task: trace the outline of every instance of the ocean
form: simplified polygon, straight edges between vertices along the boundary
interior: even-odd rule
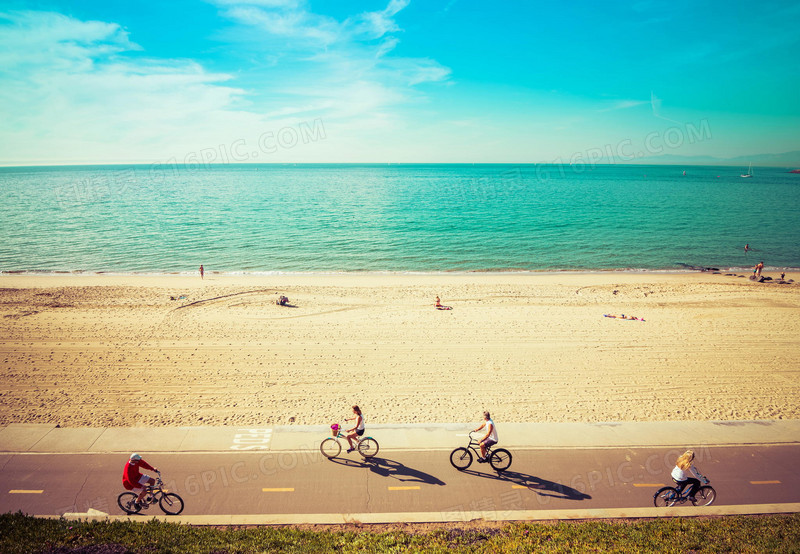
[[[754,177],[740,178],[747,168],[727,167],[612,165],[348,165],[328,164],[175,166],[161,165],[122,166],[0,167],[0,272],[193,273],[203,263],[207,272],[252,273],[578,271],[620,270],[679,271],[708,266],[724,270],[748,268],[763,260],[767,269],[800,269],[800,175],[781,168],[753,168]]]

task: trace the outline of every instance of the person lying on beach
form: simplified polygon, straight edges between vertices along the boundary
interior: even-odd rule
[[[608,318],[623,319],[627,320],[646,321],[642,318],[641,318],[633,316],[627,316],[624,314],[617,315],[609,314],[603,314],[605,318],[606,317]]]

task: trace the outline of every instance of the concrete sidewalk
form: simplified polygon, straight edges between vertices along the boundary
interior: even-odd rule
[[[132,451],[189,453],[196,452],[229,452],[296,451],[317,449],[321,441],[331,434],[328,426],[203,427],[61,428],[46,424],[11,424],[0,428],[0,454],[25,453],[128,453]],[[766,420],[762,421],[743,421],[576,423],[498,423],[500,445],[511,448],[543,449],[664,446],[693,448],[715,445],[780,444],[800,443],[800,420]],[[467,434],[477,423],[445,424],[399,424],[369,425],[366,433],[378,439],[381,450],[450,450],[467,442]]]

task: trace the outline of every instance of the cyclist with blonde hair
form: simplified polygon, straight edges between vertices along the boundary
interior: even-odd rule
[[[690,486],[689,495],[689,501],[696,502],[695,495],[701,485],[701,481],[707,484],[710,481],[698,472],[697,468],[692,463],[695,457],[693,450],[688,450],[678,457],[675,468],[672,471],[671,475],[673,479],[677,484],[677,490],[680,495],[686,486]]]

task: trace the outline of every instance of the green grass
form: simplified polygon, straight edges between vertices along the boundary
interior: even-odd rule
[[[736,516],[713,518],[684,518],[609,522],[605,521],[543,523],[512,523],[490,527],[465,525],[418,532],[399,530],[376,532],[361,529],[312,531],[286,527],[219,528],[197,527],[156,521],[142,522],[116,521],[78,522],[61,519],[40,519],[19,514],[0,514],[0,553],[61,552],[172,552],[209,553],[232,552],[442,552],[687,552],[800,552],[800,515]]]

